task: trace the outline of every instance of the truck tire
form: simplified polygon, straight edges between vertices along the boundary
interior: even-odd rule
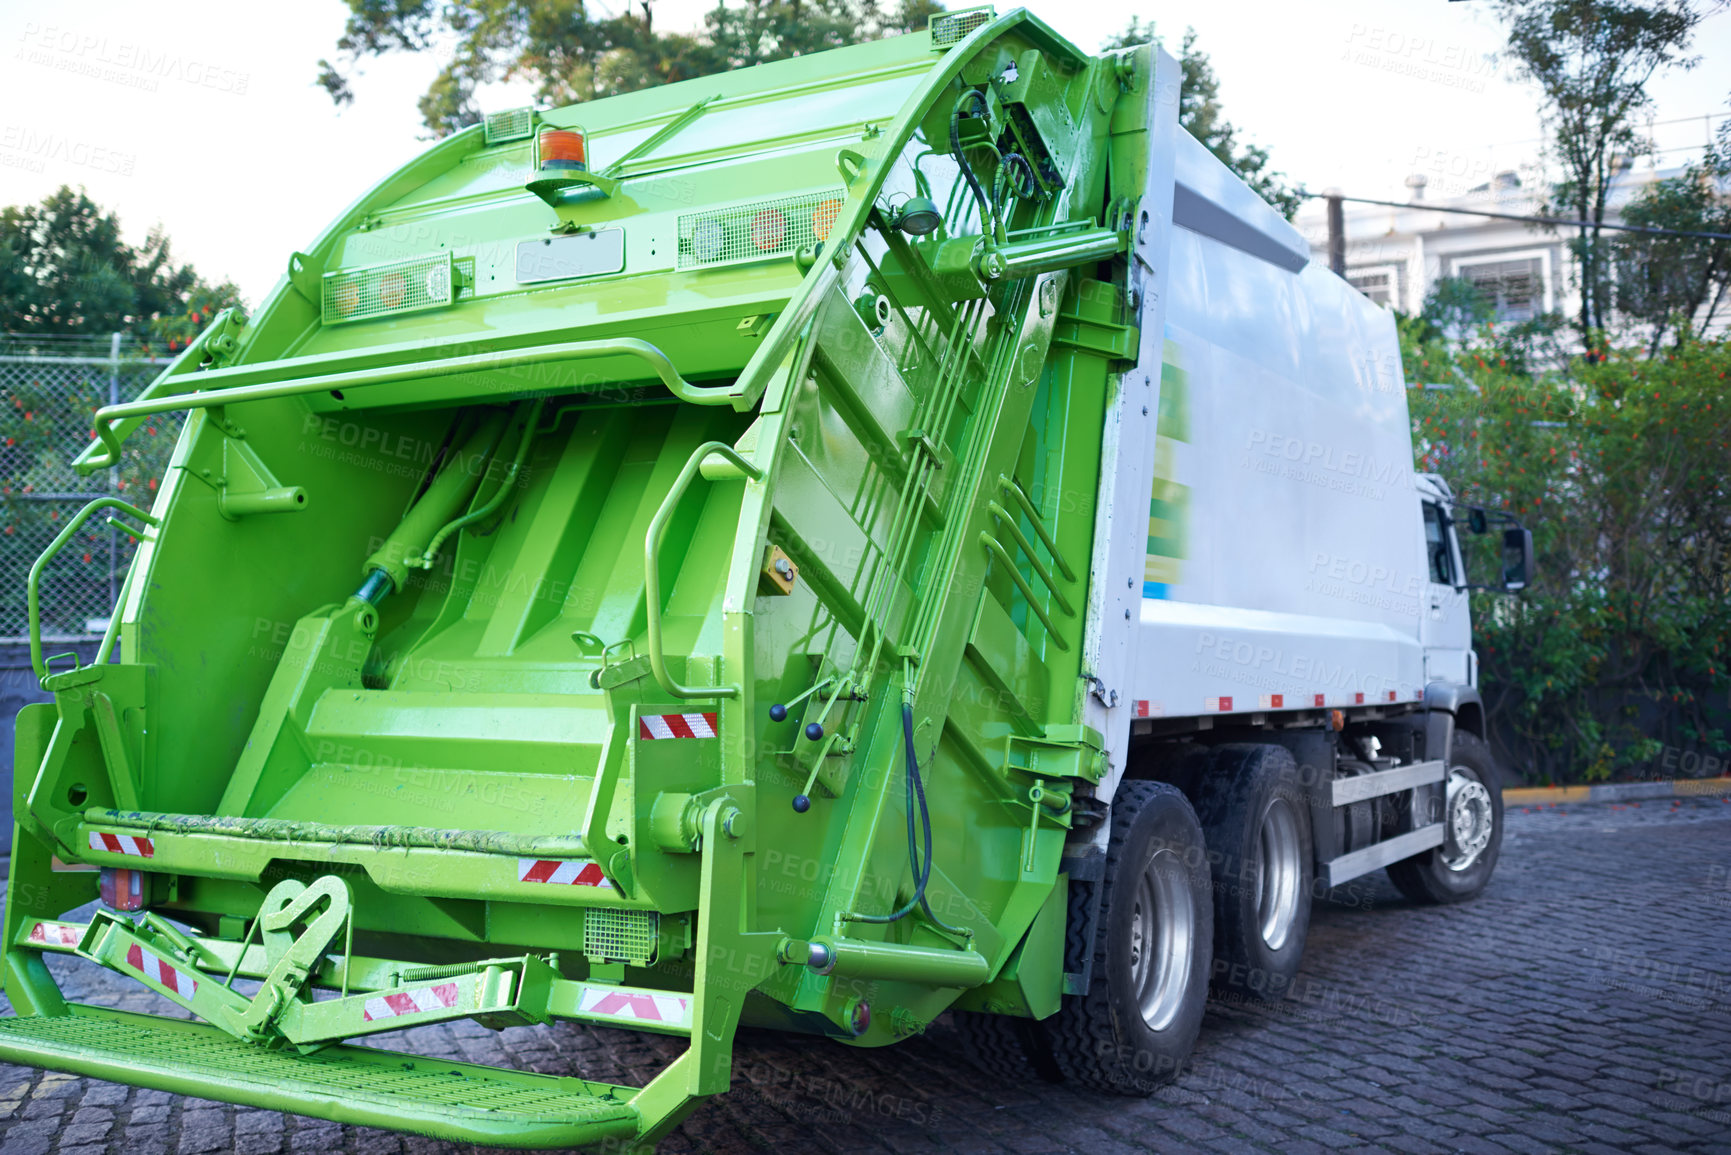
[[[994,1013],[955,1011],[953,1017],[963,1052],[969,1060],[984,1073],[1003,1082],[1021,1084],[1038,1079],[1049,1082],[1060,1082],[1063,1077],[1053,1064],[1044,1031],[1031,1019]]]
[[[1440,818],[1444,821],[1445,844],[1387,867],[1388,876],[1401,893],[1414,902],[1432,904],[1460,902],[1477,896],[1488,883],[1498,859],[1503,828],[1503,805],[1498,777],[1489,748],[1476,734],[1456,729],[1450,746],[1445,783],[1448,795]]]
[[[1145,1097],[1180,1073],[1196,1041],[1206,1004],[1212,940],[1212,903],[1203,836],[1191,805],[1179,790],[1161,782],[1127,781],[1120,784],[1114,802],[1091,980],[1087,994],[1065,997],[1058,1013],[1043,1023],[1053,1062],[1067,1080],[1106,1093]]]
[[[1308,805],[1294,758],[1285,747],[1271,744],[1230,744],[1215,747],[1209,770],[1198,791],[1197,809],[1206,837],[1213,878],[1214,916],[1214,954],[1213,987],[1220,992],[1277,1001],[1290,991],[1302,959],[1310,914],[1314,863]]]

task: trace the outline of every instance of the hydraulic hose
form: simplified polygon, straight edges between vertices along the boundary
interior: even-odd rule
[[[989,114],[989,106],[981,90],[969,88],[955,102],[950,120],[950,144],[959,168],[979,206],[982,231],[1001,244],[1005,240],[992,202],[985,192],[965,155],[960,142],[960,121],[964,104],[971,102],[979,104],[981,117]]]
[[[852,921],[883,924],[898,921],[919,907],[933,925],[947,932],[970,937],[969,932],[942,922],[930,908],[926,895],[932,867],[933,840],[929,812],[915,747],[911,697],[905,695],[901,708],[905,764],[904,790],[910,867],[915,879],[914,893],[904,905],[892,913],[880,916],[854,915]],[[916,806],[918,815],[916,832]]]

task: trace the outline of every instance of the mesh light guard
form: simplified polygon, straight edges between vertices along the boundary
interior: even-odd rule
[[[681,215],[678,220],[678,267],[682,269],[717,266],[789,256],[806,246],[818,244],[827,238],[847,194],[844,188],[838,188],[776,199],[757,201],[728,208]],[[713,231],[719,226],[719,239]]]
[[[969,35],[995,18],[995,9],[989,5],[945,13],[938,13],[928,17],[933,49],[948,49],[963,41]]]
[[[446,307],[455,301],[455,280],[451,254],[442,254],[358,269],[335,271],[324,276],[321,295],[321,312],[324,324],[339,324]]]
[[[484,142],[486,146],[527,138],[532,134],[534,122],[533,108],[523,107],[490,114],[484,120]]]
[[[584,910],[584,954],[591,959],[642,966],[653,960],[658,950],[659,918],[657,912],[592,907]]]

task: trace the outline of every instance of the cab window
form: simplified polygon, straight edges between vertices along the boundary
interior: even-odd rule
[[[1449,542],[1449,536],[1441,509],[1435,502],[1423,502],[1423,510],[1426,546],[1429,563],[1430,580],[1435,583],[1452,586],[1456,584],[1452,552]]]

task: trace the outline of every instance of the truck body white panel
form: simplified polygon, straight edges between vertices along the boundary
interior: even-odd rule
[[[1193,140],[1179,147],[1178,186],[1219,198],[1213,212],[1176,208],[1169,263],[1161,400],[1132,706],[1137,716],[1185,716],[1422,701],[1426,667],[1420,629],[1429,589],[1421,505],[1412,467],[1410,423],[1393,319],[1329,270],[1309,263],[1292,270],[1282,220],[1222,166],[1210,173]]]

